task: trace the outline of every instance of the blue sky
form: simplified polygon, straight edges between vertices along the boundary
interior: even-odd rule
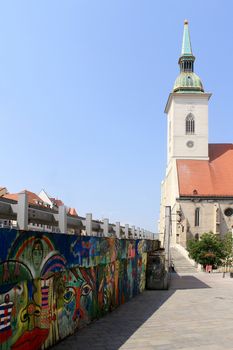
[[[193,52],[196,57],[195,72],[201,77],[205,90],[213,93],[210,103],[209,126],[209,142],[233,142],[232,123],[233,79],[232,64],[233,60],[232,19],[233,6],[231,1],[188,1],[120,0],[30,1],[16,0],[0,2],[0,70],[1,166],[0,185],[6,186],[10,192],[17,192],[25,188],[38,193],[43,188],[51,195],[62,199],[69,206],[74,206],[81,216],[90,211],[97,218],[109,217],[111,222],[119,221],[156,231],[160,200],[160,184],[165,174],[166,158],[166,118],[164,114],[165,104],[179,70],[177,63],[180,54],[184,19],[189,19]]]

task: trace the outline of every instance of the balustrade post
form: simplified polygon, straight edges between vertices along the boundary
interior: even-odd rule
[[[117,237],[119,240],[121,238],[120,231],[120,222],[116,222],[115,227],[116,238]]]
[[[109,235],[109,220],[110,219],[107,218],[103,219],[103,233],[104,237],[108,237]]]
[[[20,230],[27,230],[28,228],[28,200],[26,191],[24,191],[18,194],[17,214],[17,223]]]
[[[141,229],[141,233],[140,231],[141,237],[139,238],[143,239],[144,237],[144,229]]]
[[[86,234],[87,236],[91,236],[93,235],[92,224],[92,213],[87,213],[86,216],[85,224],[86,228],[85,226]]]
[[[140,227],[137,227],[136,234],[136,239],[139,239],[140,237]]]
[[[130,237],[133,239],[135,239],[135,226],[133,225],[131,229],[132,236]]]
[[[61,233],[67,233],[67,216],[66,207],[65,205],[61,205],[60,207],[59,205],[58,212],[59,229]]]
[[[125,224],[125,230],[124,228],[125,234],[125,238],[128,239],[129,237],[129,224]]]

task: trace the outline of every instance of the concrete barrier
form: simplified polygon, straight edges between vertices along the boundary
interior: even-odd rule
[[[115,238],[107,238],[38,232],[0,229],[0,341],[0,348],[6,350],[11,349],[38,350],[42,348],[46,349],[73,332],[105,314],[144,290],[147,252],[156,248],[157,242],[148,240],[122,240]]]

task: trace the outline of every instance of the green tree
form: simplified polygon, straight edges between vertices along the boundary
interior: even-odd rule
[[[225,256],[225,265],[230,266],[232,266],[233,260],[233,242],[232,233],[230,232],[226,234],[223,240],[224,244]]]
[[[194,239],[189,240],[187,245],[187,249],[190,257],[198,263],[204,266],[209,265],[219,266],[223,263],[227,256],[230,250],[230,244],[228,240],[219,238],[216,234],[211,233],[204,233],[198,241]]]

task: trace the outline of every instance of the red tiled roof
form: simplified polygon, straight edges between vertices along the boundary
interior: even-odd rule
[[[195,195],[202,196],[233,196],[233,144],[209,144],[209,160],[177,160],[177,167],[179,190],[180,196],[191,196]]]
[[[30,191],[26,190],[25,190],[21,192],[26,192],[29,204],[37,205],[45,207],[47,207],[47,203],[46,203],[36,194]],[[3,195],[2,196],[2,197],[13,200],[18,201],[18,193],[7,193]],[[58,207],[65,204],[61,201],[61,200],[53,198],[50,198],[51,201]],[[69,208],[68,214],[72,216],[78,216],[77,212],[75,208]]]
[[[41,199],[39,196],[32,192],[27,190],[25,190],[25,191],[27,195],[29,205],[30,204],[39,204],[43,205],[45,204]],[[8,193],[4,195],[3,196],[3,197],[8,199],[12,199],[16,201],[18,201],[18,193],[10,194],[12,193]]]
[[[17,201],[18,201],[18,194],[12,194],[8,193],[2,196],[3,197],[9,199],[11,199]]]
[[[53,198],[50,197],[50,199],[53,203],[54,204],[58,207],[64,205],[64,202],[63,204],[62,200],[57,199]]]
[[[69,208],[68,214],[72,216],[78,216],[78,215],[75,208]]]

